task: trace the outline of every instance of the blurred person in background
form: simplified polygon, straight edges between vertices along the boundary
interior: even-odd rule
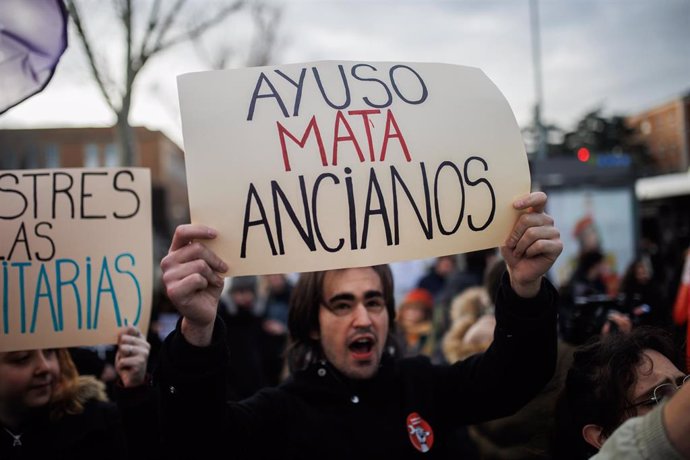
[[[423,259],[416,259],[404,261],[393,262],[389,264],[392,272],[395,284],[394,298],[397,305],[412,289],[416,288],[419,281],[427,272],[429,267],[433,264],[436,258],[427,258]]]
[[[612,334],[596,338],[576,348],[571,367],[568,371],[564,389],[559,397],[557,409],[557,421],[553,442],[553,458],[568,460],[586,459],[596,454],[613,432],[627,420],[650,413],[654,408],[663,403],[687,381],[687,377],[676,365],[678,354],[667,331],[642,325],[627,334]],[[653,451],[650,438],[639,438],[629,441],[630,446],[635,445],[643,449],[650,449],[651,458],[657,458],[658,452]]]
[[[288,331],[287,327],[289,310],[289,302],[293,288],[293,284],[286,274],[270,274],[259,277],[259,301],[263,303],[264,319],[262,326],[267,335],[266,340],[267,353],[265,366],[268,378],[268,384],[272,386],[276,385],[286,377],[287,371],[284,355],[288,339]]]
[[[617,265],[615,253],[605,250],[601,230],[593,216],[592,209],[593,205],[591,196],[588,192],[585,201],[585,215],[578,220],[573,228],[572,233],[578,244],[578,250],[575,262],[575,271],[582,260],[588,253],[598,253],[602,255],[602,266],[600,272],[600,278],[605,286],[604,293],[613,296],[617,292],[618,286]]]
[[[420,354],[432,358],[436,348],[435,336],[432,323],[433,301],[433,297],[430,292],[422,288],[415,288],[409,292],[397,309],[396,319],[397,327],[397,333],[401,350],[402,356],[407,357],[412,357]]]
[[[258,296],[263,305],[263,309],[266,320],[278,323],[268,326],[277,335],[283,335],[287,333],[287,327],[289,308],[289,301],[293,286],[286,274],[271,274],[260,276],[259,281]]]
[[[607,270],[604,255],[596,250],[581,253],[576,268],[570,280],[560,288],[561,300],[559,312],[559,325],[561,337],[567,342],[573,345],[580,345],[595,336],[619,332],[629,332],[633,325],[630,316],[623,312],[615,297],[608,294],[605,276]]]
[[[446,285],[447,280],[450,275],[456,268],[457,264],[455,255],[448,255],[446,256],[437,257],[425,275],[420,278],[416,287],[425,289],[433,296],[435,305],[437,303]]]
[[[229,291],[229,303],[224,299],[220,301],[218,308],[218,314],[228,331],[227,338],[230,354],[229,361],[230,383],[230,389],[229,399],[234,400],[240,400],[253,394],[261,388],[275,384],[279,381],[282,365],[276,365],[275,361],[281,359],[282,349],[277,348],[274,340],[275,336],[268,332],[264,326],[265,318],[264,314],[259,312],[258,285],[258,276],[236,276],[231,279]]]
[[[442,337],[442,350],[445,361],[449,363],[453,363],[464,359],[476,353],[484,351],[489,345],[475,333],[479,330],[483,330],[485,325],[490,327],[490,333],[492,339],[495,322],[493,315],[493,306],[486,288],[482,286],[473,286],[465,289],[452,300],[450,311],[451,325],[448,331]],[[472,334],[473,340],[466,339],[469,331],[474,326],[475,330]],[[481,317],[482,326],[475,326]],[[484,322],[491,323],[490,326]]]
[[[588,297],[598,295],[607,295],[607,287],[605,281],[606,265],[603,253],[597,250],[591,250],[581,254],[579,258],[574,272],[568,283],[571,297]]]
[[[666,328],[669,324],[662,317],[661,304],[663,298],[661,289],[654,278],[653,268],[649,258],[645,256],[638,256],[628,266],[621,282],[618,298],[624,312],[628,313],[632,320],[634,326],[641,325],[654,325]]]
[[[481,250],[468,252],[461,255],[461,259],[465,263],[457,265],[455,270],[449,275],[445,284],[443,293],[441,295],[440,302],[449,305],[454,297],[470,287],[481,286],[485,284],[485,277],[489,269],[500,256],[497,248],[489,248]]]
[[[499,256],[498,248],[490,248],[481,250],[468,252],[460,255],[459,260],[464,263],[457,264],[455,269],[448,275],[447,280],[442,291],[439,295],[434,313],[434,327],[437,332],[438,341],[441,341],[443,336],[451,326],[453,321],[450,316],[451,304],[454,298],[459,294],[471,287],[482,286],[485,280],[485,275],[489,268]]]

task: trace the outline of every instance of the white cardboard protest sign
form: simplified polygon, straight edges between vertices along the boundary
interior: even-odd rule
[[[128,325],[136,325],[145,335],[149,326],[153,280],[150,170],[142,168],[89,168],[0,171],[0,351],[48,348],[116,343],[118,330]]]
[[[480,69],[443,64],[325,61],[308,63],[184,74],[178,80],[190,205],[192,222],[215,227],[220,234],[209,246],[230,265],[230,275],[307,271],[359,266],[459,253],[502,245],[518,215],[512,208],[513,199],[530,192],[529,167],[519,127],[505,98]]]

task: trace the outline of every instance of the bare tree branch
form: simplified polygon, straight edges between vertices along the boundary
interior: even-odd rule
[[[197,56],[207,68],[215,70],[223,69],[228,67],[231,60],[235,57],[236,53],[235,46],[229,43],[223,43],[217,46],[211,51],[207,48],[201,40],[193,38],[192,43],[195,49]]]
[[[252,1],[251,17],[254,28],[249,45],[239,45],[225,40],[210,49],[199,36],[191,39],[197,53],[198,58],[208,67],[215,70],[231,67],[233,62],[241,59],[242,65],[251,66],[261,66],[270,64],[276,48],[276,42],[278,38],[278,28],[282,13],[281,8],[260,0]],[[240,46],[249,51],[244,53],[237,51]]]
[[[67,0],[66,2],[68,10],[72,18],[81,42],[84,47],[91,70],[98,87],[106,102],[116,115],[120,108],[115,104],[110,95],[100,71],[95,55],[90,45],[90,42],[86,35],[78,9],[75,3],[71,0]]]
[[[150,54],[161,51],[182,42],[190,40],[195,38],[210,28],[222,22],[231,14],[239,10],[245,4],[244,0],[237,0],[231,4],[224,7],[218,11],[208,19],[199,23],[193,27],[188,29],[184,32],[172,38],[167,41],[163,41],[164,37],[161,36],[161,40],[157,44]]]
[[[139,57],[144,61],[148,59],[148,57],[163,49],[161,45],[166,35],[172,26],[180,10],[185,4],[186,0],[177,0],[166,16],[162,18],[158,21],[159,27],[156,32],[156,37],[150,47],[143,49]]]
[[[130,0],[125,0],[123,5],[122,18],[126,33],[126,81],[123,94],[123,98],[128,98],[131,93],[131,90],[135,75],[138,69],[135,69],[132,57],[133,49],[132,5]]]
[[[114,73],[108,71],[108,61],[100,58],[95,52],[99,37],[92,31],[91,36],[87,35],[84,19],[88,19],[80,13],[80,0],[65,0],[74,22],[79,39],[83,45],[92,74],[103,97],[117,118],[118,143],[121,151],[123,164],[134,164],[137,157],[133,131],[127,120],[133,103],[135,83],[138,76],[150,58],[174,46],[187,41],[194,41],[202,36],[211,28],[218,25],[247,4],[250,0],[226,0],[212,12],[205,9],[199,22],[183,24],[181,20],[189,14],[182,10],[193,2],[186,0],[165,1],[161,0],[149,0],[149,3],[130,0],[110,0],[122,33],[119,51],[123,51],[123,67],[118,63],[117,78],[113,77]],[[256,55],[255,59],[268,60],[275,39],[274,26],[278,19],[264,10],[256,10],[255,17],[258,37],[266,36],[264,47],[258,49],[255,45],[249,50]],[[227,57],[231,55],[232,47],[222,53]],[[227,62],[227,58],[218,62],[224,66]]]
[[[269,6],[264,3],[260,2],[253,5],[252,10],[252,17],[257,30],[253,38],[247,65],[252,66],[264,66],[270,64],[272,58],[272,54],[275,50],[275,42],[277,37],[278,25],[281,19],[282,14],[282,10],[275,6]]]
[[[141,56],[145,55],[147,49],[151,46],[150,42],[153,38],[154,32],[158,23],[158,18],[161,4],[161,0],[154,0],[147,20],[146,27],[143,34],[139,51],[137,55],[139,57],[139,61],[141,61]]]
[[[127,7],[126,2],[127,4],[126,0],[112,0],[112,2],[113,8],[117,15],[122,22],[125,15],[125,11]]]

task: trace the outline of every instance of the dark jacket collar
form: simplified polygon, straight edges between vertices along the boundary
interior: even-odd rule
[[[314,362],[304,369],[297,372],[281,386],[286,390],[295,393],[308,400],[333,401],[347,402],[356,404],[364,398],[373,395],[381,394],[380,389],[392,384],[395,372],[395,359],[384,351],[378,371],[372,378],[361,380],[348,378],[335,368],[331,363],[324,359]]]

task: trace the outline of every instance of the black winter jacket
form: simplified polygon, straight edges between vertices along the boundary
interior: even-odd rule
[[[510,415],[526,404],[549,380],[555,368],[557,339],[556,322],[557,292],[545,279],[539,294],[535,299],[521,299],[513,293],[506,276],[502,283],[496,305],[497,324],[493,344],[486,352],[453,365],[432,365],[426,357],[397,360],[385,356],[375,378],[364,381],[349,381],[327,362],[319,362],[296,374],[277,388],[267,388],[240,402],[225,402],[227,359],[223,323],[217,320],[211,346],[200,348],[188,344],[178,329],[167,338],[162,350],[157,377],[161,395],[164,442],[172,458],[332,459],[381,459],[445,458],[453,438],[453,428]]]
[[[4,429],[0,431],[0,459],[7,460],[49,459],[54,460],[89,460],[93,459],[114,460],[126,459],[126,442],[119,411],[114,404],[92,400],[85,404],[84,412],[77,415],[66,415],[57,421],[50,421],[47,412],[35,417],[30,425],[22,428],[22,434],[19,445],[15,444]]]

